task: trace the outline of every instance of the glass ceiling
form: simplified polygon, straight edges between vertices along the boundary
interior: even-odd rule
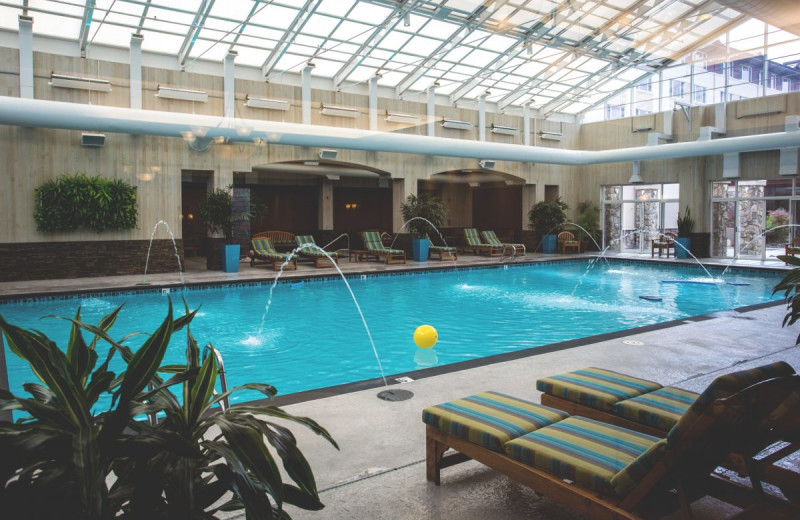
[[[394,88],[397,96],[421,92],[436,84],[436,93],[449,95],[451,103],[473,100],[484,94],[501,109],[529,103],[544,116],[557,112],[577,114],[602,104],[607,99],[750,20],[739,12],[707,0],[434,0],[85,0],[0,0],[0,28],[18,30],[17,15],[24,13],[34,17],[33,33],[76,41],[83,52],[94,44],[129,47],[131,33],[143,34],[143,50],[175,55],[185,70],[196,60],[222,61],[229,50],[237,51],[236,65],[259,67],[267,80],[289,72],[299,72],[309,61],[315,65],[312,75],[331,79],[333,89],[345,90],[378,74],[378,84]]]

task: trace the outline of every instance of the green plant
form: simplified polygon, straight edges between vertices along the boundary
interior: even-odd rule
[[[248,518],[290,518],[282,508],[285,503],[312,510],[322,509],[311,468],[298,448],[291,430],[264,418],[293,421],[309,428],[336,446],[328,432],[310,419],[294,416],[274,406],[255,404],[236,406],[223,411],[217,406],[224,397],[242,389],[256,390],[271,398],[277,391],[268,384],[247,384],[215,396],[213,392],[218,372],[216,357],[211,355],[203,359],[188,326],[197,311],[193,311],[174,319],[171,300],[166,318],[135,353],[123,344],[132,334],[116,342],[108,334],[122,307],[105,316],[96,327],[82,322],[77,311],[65,353],[41,332],[21,329],[0,318],[0,327],[10,350],[29,363],[40,382],[23,385],[30,397],[16,396],[5,390],[0,391],[0,410],[28,414],[14,423],[0,422],[0,501],[5,511],[25,511],[26,518],[104,519],[129,518],[216,518],[216,512],[245,509]],[[160,366],[172,334],[186,326],[187,335],[186,365]],[[110,392],[114,397],[109,409],[97,412],[99,396]],[[124,371],[118,374],[109,369],[111,360],[118,352],[124,361]],[[289,478],[297,485],[284,482],[269,446],[277,453]],[[164,419],[153,424],[135,419],[143,414],[163,414]],[[111,346],[102,363],[96,347],[101,340]],[[170,389],[180,384],[181,402]],[[164,382],[157,371],[175,374]],[[91,342],[84,342],[83,331],[93,334]]]
[[[237,222],[248,222],[252,220],[259,220],[267,207],[251,196],[248,207],[245,211],[234,214],[233,199],[233,185],[223,188],[218,188],[207,193],[198,210],[198,215],[203,221],[210,233],[222,232],[227,242],[231,243],[234,236],[234,227]]]
[[[552,201],[542,201],[534,205],[528,213],[529,223],[529,227],[535,231],[541,236],[549,234],[556,234],[562,230],[563,226],[567,220],[566,213],[568,205],[559,197]]]
[[[577,231],[579,236],[579,240],[586,238],[590,239],[596,242],[600,236],[601,232],[599,225],[599,218],[600,210],[593,202],[585,201],[578,204],[575,222],[579,227]]]
[[[90,229],[99,233],[106,230],[122,230],[135,228],[137,220],[136,188],[121,180],[104,178],[99,176],[91,177],[82,172],[71,176],[64,175],[46,182],[33,190],[37,202],[34,217],[39,231],[45,232],[74,231],[82,227]]]
[[[428,232],[431,225],[437,229],[441,228],[446,218],[447,212],[447,208],[438,198],[425,194],[418,196],[411,194],[401,205],[401,213],[404,221],[408,227],[409,231],[414,238],[424,238]]]
[[[787,312],[783,319],[782,326],[784,327],[794,325],[800,318],[800,259],[792,255],[779,255],[777,258],[786,264],[794,266],[774,288],[773,294],[783,291],[787,306]],[[800,343],[800,333],[796,339],[796,345]]]
[[[677,220],[677,224],[678,236],[683,238],[688,237],[693,231],[695,226],[695,222],[691,215],[690,210],[687,204],[683,216],[678,216]]]
[[[772,232],[767,235],[773,244],[787,243],[789,239],[789,228],[784,226],[789,225],[789,212],[783,208],[779,208],[767,212],[765,229]]]

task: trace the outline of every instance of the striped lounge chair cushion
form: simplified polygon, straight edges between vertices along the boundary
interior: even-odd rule
[[[362,236],[366,250],[395,255],[405,254],[403,250],[386,248],[383,244],[380,233],[376,231],[369,232],[362,232]]]
[[[536,383],[537,389],[547,394],[604,411],[610,412],[615,403],[663,388],[657,383],[608,370],[592,367],[585,369],[540,379]]]
[[[568,417],[565,412],[503,394],[489,391],[435,406],[429,407],[423,410],[423,422],[440,430],[494,451],[503,452],[503,445],[510,440]]]
[[[465,228],[464,232],[466,240],[469,246],[475,246],[488,245],[481,242],[477,229],[473,228]]]
[[[728,397],[749,386],[768,379],[793,375],[795,371],[792,367],[783,361],[770,364],[751,369],[734,372],[717,377],[699,396],[670,431],[667,438],[670,446],[679,441],[701,415],[707,411],[711,404],[717,399]]]
[[[500,240],[496,235],[495,231],[482,231],[481,234],[485,242],[491,245],[501,247],[510,247],[522,249],[524,246],[523,244],[515,243],[505,243]]]
[[[338,254],[335,252],[328,252],[326,253],[309,244],[317,245],[312,235],[295,235],[295,241],[298,246],[304,246],[299,250],[303,255],[310,256],[317,256],[321,257],[325,256],[329,256],[333,258],[338,258]]]
[[[568,479],[583,487],[599,492],[617,494],[610,480],[659,442],[659,438],[582,417],[571,417],[509,441],[506,445],[506,452],[513,459],[564,479]]]
[[[700,394],[673,387],[665,387],[658,390],[616,403],[612,408],[612,413],[638,423],[654,427],[667,432],[672,428]]]

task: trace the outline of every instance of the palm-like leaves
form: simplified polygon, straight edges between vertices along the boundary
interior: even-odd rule
[[[777,258],[789,265],[796,266],[774,287],[773,294],[782,290],[786,299],[788,309],[783,321],[783,326],[792,325],[800,319],[800,259],[790,255],[782,255]],[[800,344],[800,333],[796,340],[796,344]]]
[[[108,335],[122,307],[102,318],[97,326],[81,322],[80,310],[76,313],[65,353],[43,334],[13,326],[0,317],[0,328],[11,351],[29,363],[42,384],[26,383],[27,398],[0,391],[0,411],[12,410],[27,416],[14,423],[0,422],[0,503],[27,508],[29,518],[48,517],[99,519],[124,517],[171,518],[215,518],[216,512],[244,509],[248,518],[289,518],[282,506],[285,502],[311,511],[322,508],[312,471],[289,429],[271,420],[293,421],[309,428],[337,446],[326,430],[309,418],[296,417],[276,407],[264,405],[239,405],[223,412],[218,405],[223,398],[242,389],[256,390],[271,398],[277,391],[267,384],[247,384],[215,396],[218,368],[215,356],[202,357],[188,326],[195,314],[186,307],[185,315],[173,320],[172,303],[162,324],[135,353],[121,343]],[[173,332],[187,327],[186,365],[161,366]],[[111,409],[95,414],[91,411],[103,393],[113,393]],[[116,352],[127,364],[125,372],[117,375],[108,368]],[[108,355],[101,365],[95,346],[102,340],[112,345]],[[164,418],[154,425],[134,419],[143,414],[158,414]],[[278,457],[293,484],[284,482],[276,461]],[[181,401],[170,390],[177,385],[182,385]],[[165,382],[156,372],[160,372],[175,374]],[[92,333],[92,341],[86,344],[82,332]]]

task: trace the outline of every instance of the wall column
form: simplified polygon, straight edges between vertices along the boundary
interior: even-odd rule
[[[378,131],[378,101],[377,84],[379,76],[375,75],[369,79],[369,129],[372,131]]]
[[[523,144],[526,146],[530,146],[531,142],[530,135],[530,122],[531,108],[530,103],[525,103],[523,106]]]
[[[319,203],[318,226],[320,230],[333,230],[334,228],[333,216],[334,210],[334,206],[333,181],[326,178],[322,180],[319,192]]]
[[[238,54],[236,51],[230,50],[224,59],[223,72],[223,117],[228,118],[235,118],[235,86],[234,61]]]
[[[311,124],[311,71],[315,68],[313,64],[309,63],[302,69],[301,80],[301,98],[302,124]]]
[[[489,92],[485,91],[479,98],[478,104],[479,106],[478,119],[479,141],[486,141],[486,97]]]
[[[427,117],[428,121],[427,126],[427,130],[428,136],[435,136],[435,91],[436,83],[428,88],[427,111]]]
[[[136,33],[131,35],[130,46],[130,66],[129,79],[130,85],[129,89],[130,101],[130,108],[142,110],[142,70],[141,66],[143,35]]]
[[[522,230],[528,230],[528,213],[531,207],[537,202],[536,197],[536,184],[526,184],[522,186]]]
[[[408,196],[412,194],[417,195],[417,182],[415,178],[407,178],[403,179],[392,179],[392,197],[393,233],[399,233],[404,223],[401,212],[401,204],[405,202]],[[403,229],[404,234],[408,232],[408,229]]]
[[[32,30],[33,18],[29,16],[20,15],[18,20],[19,24],[19,64],[20,98],[34,99],[34,79]]]

